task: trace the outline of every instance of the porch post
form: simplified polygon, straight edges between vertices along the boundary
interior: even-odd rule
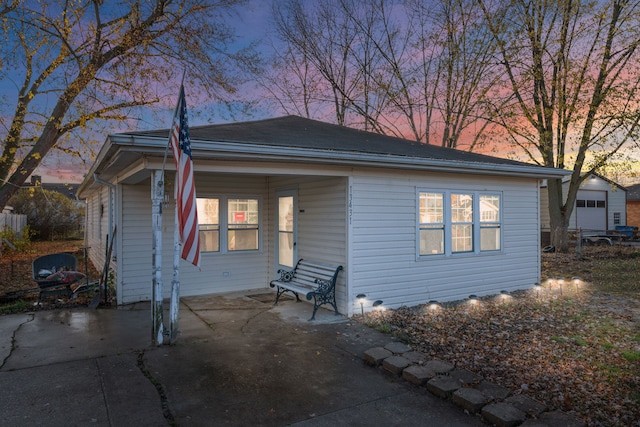
[[[180,296],[179,298],[180,290],[179,272],[180,252],[180,237],[178,219],[178,213],[177,202],[174,215],[174,240],[173,263],[172,289],[170,305],[170,337],[169,344],[175,344],[177,339],[179,310]]]
[[[151,303],[152,325],[152,342],[159,346],[163,344],[163,318],[162,295],[163,288],[162,281],[162,205],[164,197],[164,175],[163,171],[157,170],[152,171],[152,225],[153,229],[152,252],[152,299]]]

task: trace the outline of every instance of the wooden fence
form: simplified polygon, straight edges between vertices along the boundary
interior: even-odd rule
[[[2,212],[0,215],[0,232],[4,231],[7,228],[17,233],[21,237],[23,231],[27,224],[27,216],[23,214],[15,214],[8,212]]]

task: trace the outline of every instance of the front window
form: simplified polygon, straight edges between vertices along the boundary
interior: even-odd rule
[[[258,199],[229,199],[228,204],[228,251],[258,250],[258,232],[259,228],[258,223],[259,218],[258,211]]]
[[[200,242],[200,252],[220,252],[220,232],[219,209],[220,200],[216,198],[207,199],[199,198],[197,200],[197,209],[199,226]]]
[[[201,252],[229,252],[255,250],[259,250],[259,222],[260,218],[259,211],[259,200],[255,198],[232,198],[220,197],[218,198],[198,198],[197,203]]]

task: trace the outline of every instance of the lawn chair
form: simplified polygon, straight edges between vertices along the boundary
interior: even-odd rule
[[[80,287],[75,283],[87,277],[84,274],[77,271],[77,261],[74,255],[66,253],[58,253],[41,256],[35,259],[32,264],[33,279],[40,287],[39,300],[46,296],[59,295],[71,296]]]

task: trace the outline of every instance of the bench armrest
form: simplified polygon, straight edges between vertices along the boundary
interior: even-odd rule
[[[333,279],[329,280],[315,279],[315,283],[319,285],[318,286],[313,292],[315,292],[319,294],[325,294],[331,291],[335,283]]]
[[[278,281],[283,282],[290,282],[295,276],[295,269],[293,270],[287,270],[279,269],[276,273],[280,274],[280,278],[276,280]]]

